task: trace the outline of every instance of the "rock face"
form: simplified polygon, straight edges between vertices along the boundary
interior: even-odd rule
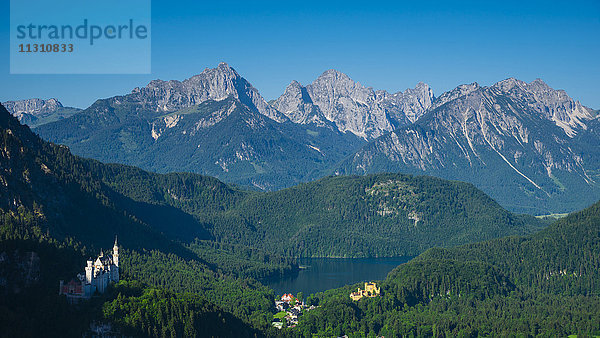
[[[326,124],[328,120],[324,115],[318,106],[314,104],[306,88],[296,81],[293,81],[285,90],[283,94],[276,100],[272,104],[273,107],[279,111],[284,113],[292,122],[302,124],[317,124],[321,125]]]
[[[555,90],[550,87],[539,78],[528,84],[522,81],[511,78],[493,85],[499,90],[515,100],[521,100],[526,104],[528,109],[532,109],[548,119],[554,121],[556,125],[563,129],[569,137],[574,137],[578,131],[587,129],[587,122],[594,118],[592,109],[583,106],[579,101],[575,101],[566,94],[565,90]]]
[[[46,100],[36,98],[30,99],[15,101],[8,101],[2,103],[9,112],[18,118],[24,114],[37,115],[42,115],[49,114],[54,112],[63,106],[57,99],[53,98]]]
[[[9,112],[18,118],[20,122],[28,125],[31,127],[35,127],[50,122],[70,116],[80,111],[79,109],[67,107],[64,107],[57,99],[53,98],[45,100],[37,98],[30,99],[15,101],[9,101],[2,103]]]
[[[209,100],[219,101],[231,96],[237,99],[249,107],[278,122],[285,122],[287,118],[269,105],[254,87],[234,70],[225,63],[220,63],[216,69],[205,69],[202,73],[182,81],[173,80],[169,81],[155,80],[151,81],[146,87],[134,89],[129,97],[133,100],[137,100],[140,104],[150,107],[158,112],[172,112],[184,108],[200,104]]]
[[[46,100],[35,98],[34,99],[30,99],[15,101],[10,101],[2,103],[9,112],[15,116],[21,121],[24,119],[39,118],[37,117],[48,115],[55,112],[63,106],[58,100],[53,98]]]
[[[449,102],[458,98],[469,94],[481,88],[478,83],[474,82],[476,83],[466,84],[460,85],[454,89],[444,93],[437,98],[436,98],[430,108],[433,110]]]
[[[296,80],[289,85],[283,95],[273,102],[273,106],[284,114],[294,122],[303,124],[315,122],[324,123],[323,119],[334,123],[340,131],[349,132],[368,140],[375,138],[398,127],[414,122],[430,107],[434,98],[433,92],[425,83],[420,83],[413,89],[408,89],[404,92],[390,94],[385,91],[375,91],[371,88],[363,86],[344,74],[335,70],[327,70],[312,83],[303,88]]]
[[[414,124],[397,130],[374,141],[360,150],[341,166],[339,173],[366,173],[384,171],[397,171],[427,174],[472,182],[503,204],[522,212],[547,213],[563,208],[570,210],[582,207],[599,199],[598,178],[593,175],[595,169],[585,162],[582,154],[592,151],[577,140],[577,135],[586,131],[588,123],[594,121],[592,110],[569,98],[564,91],[554,90],[538,79],[528,84],[514,79],[507,79],[489,87],[481,87],[476,84],[464,85],[440,96],[433,104],[431,110]]]

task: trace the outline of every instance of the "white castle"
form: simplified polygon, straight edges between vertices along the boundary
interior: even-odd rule
[[[77,279],[73,279],[65,285],[63,280],[60,281],[60,289],[59,294],[65,294],[71,303],[77,302],[80,299],[89,299],[95,292],[104,293],[110,283],[119,281],[119,250],[116,236],[113,248],[112,256],[104,255],[102,249],[95,261],[90,258],[87,262],[85,269],[85,275],[81,273],[77,275]]]

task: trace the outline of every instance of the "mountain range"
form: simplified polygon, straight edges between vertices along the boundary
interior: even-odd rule
[[[586,206],[600,199],[600,158],[597,146],[600,142],[600,130],[597,112],[572,99],[563,90],[554,90],[539,79],[529,83],[510,78],[488,87],[475,83],[460,86],[437,97],[427,84],[421,83],[403,92],[391,93],[364,86],[339,71],[329,69],[306,87],[293,80],[278,99],[267,102],[252,85],[226,64],[222,64],[183,81],[151,81],[146,87],[136,88],[129,94],[96,101],[93,105],[70,117],[38,126],[35,130],[44,139],[67,145],[74,153],[103,161],[127,164],[158,172],[187,171],[214,176],[225,181],[264,190],[276,190],[334,174],[359,174],[389,172],[423,174],[471,182],[512,211],[539,214],[567,212]]]
[[[156,249],[171,253],[173,242],[189,243],[197,239],[232,245],[242,245],[289,257],[367,257],[415,255],[433,246],[450,246],[503,236],[529,233],[543,227],[545,223],[531,216],[511,214],[471,184],[428,177],[416,177],[399,174],[384,174],[359,177],[330,177],[274,192],[264,192],[235,189],[211,177],[185,173],[155,174],[133,167],[116,164],[106,164],[72,155],[66,147],[45,142],[19,123],[0,106],[0,126],[3,132],[4,147],[0,159],[0,207],[3,217],[26,223],[55,238],[75,237],[85,245],[100,245],[99,238],[110,240],[114,232],[133,249]],[[185,256],[185,250],[179,248],[178,254]]]
[[[503,205],[513,210],[536,214],[570,211],[580,207],[583,200],[589,203],[598,199],[598,165],[600,139],[594,135],[598,120],[594,112],[568,97],[565,92],[552,89],[539,79],[529,83],[510,78],[488,87],[482,87],[475,83],[461,87],[440,96],[427,113],[414,124],[398,129],[373,141],[358,151],[341,165],[338,173],[366,173],[383,171],[425,173],[441,177],[472,182],[483,190],[488,192]]]
[[[327,178],[274,192],[242,190],[210,177],[187,173],[158,174],[119,164],[106,164],[72,155],[67,147],[42,140],[0,105],[0,313],[0,326],[9,336],[80,336],[94,320],[112,323],[132,336],[152,336],[164,329],[176,336],[262,336],[253,332],[275,330],[271,325],[274,293],[253,279],[277,278],[298,270],[295,257],[372,257],[417,254],[433,246],[449,246],[509,235],[528,234],[547,225],[533,216],[511,214],[471,184],[434,178],[392,174]],[[74,307],[55,291],[60,279],[73,278],[85,266],[86,258],[111,245],[116,233],[123,248],[118,272],[123,280],[107,293]],[[183,325],[164,324],[164,314],[169,314],[168,322],[188,323],[184,333]],[[139,319],[135,313],[147,313]]]

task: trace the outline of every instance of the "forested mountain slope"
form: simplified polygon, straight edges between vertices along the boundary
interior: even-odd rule
[[[217,222],[211,230],[217,240],[227,240],[231,238],[248,245],[252,243],[269,251],[281,251],[297,256],[364,257],[414,255],[432,246],[449,246],[512,234],[521,234],[534,231],[544,225],[539,220],[526,216],[516,216],[503,209],[494,201],[471,185],[459,182],[451,182],[424,176],[417,177],[398,174],[381,174],[361,177],[330,177],[272,193],[253,194],[228,213],[221,226]],[[229,228],[225,222],[231,223],[235,218],[243,220],[245,227]]]
[[[94,163],[102,167],[92,170],[100,175],[102,181],[120,193],[142,204],[175,207],[194,216],[196,220],[206,228],[210,239],[218,242],[240,244],[288,256],[317,257],[369,257],[415,255],[433,246],[450,246],[503,236],[530,233],[544,226],[545,222],[529,216],[511,214],[470,184],[447,181],[426,176],[419,177],[397,174],[384,174],[361,177],[330,177],[275,192],[252,192],[233,189],[213,179],[191,174],[177,174],[157,175],[136,168]],[[144,211],[140,217],[154,218]]]
[[[590,207],[560,220],[538,233],[525,237],[510,237],[484,242],[472,244],[452,249],[430,249],[415,260],[446,259],[464,261],[477,261],[496,266],[520,288],[534,292],[573,295],[600,296],[600,203],[596,203]]]
[[[600,335],[600,202],[580,212],[576,212],[533,235],[522,237],[508,237],[447,249],[431,249],[411,261],[396,268],[381,283],[381,297],[352,302],[347,295],[356,288],[350,286],[316,295],[309,300],[322,306],[302,319],[299,327],[289,334],[316,332],[323,336],[349,334],[358,332],[389,336],[480,336],[519,335],[566,336],[572,334],[587,336]]]

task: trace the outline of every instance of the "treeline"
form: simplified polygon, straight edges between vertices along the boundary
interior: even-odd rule
[[[103,304],[102,311],[102,320],[113,323],[120,334],[131,336],[166,337],[198,337],[202,336],[225,337],[250,337],[258,335],[260,332],[229,313],[216,306],[199,295],[192,293],[175,293],[161,289],[144,287],[141,283],[121,281],[111,291],[113,299]]]
[[[214,270],[220,273],[242,278],[252,278],[261,281],[272,278],[287,275],[298,270],[298,265],[296,259],[292,257],[266,253],[265,251],[245,246],[209,241],[203,241],[198,240],[187,246],[192,251],[203,261],[207,264]]]

